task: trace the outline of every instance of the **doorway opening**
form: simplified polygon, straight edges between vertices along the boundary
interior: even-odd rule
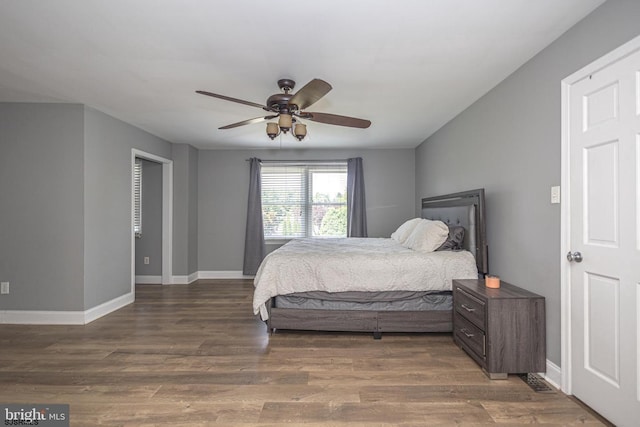
[[[173,162],[168,159],[132,148],[131,159],[131,272],[131,292],[135,296],[136,270],[136,237],[135,181],[136,159],[140,162],[144,162],[153,169],[155,163],[160,170],[155,171],[161,180],[161,191],[161,200],[157,206],[161,206],[161,215],[157,216],[161,235],[152,240],[160,240],[158,248],[155,253],[161,258],[160,278],[159,284],[172,284],[172,242],[173,182]],[[151,263],[151,255],[141,254],[143,266],[145,256],[149,256],[149,267]]]
[[[134,231],[135,235],[135,284],[162,284],[162,164],[141,158],[135,158],[135,203],[134,207],[135,213]]]

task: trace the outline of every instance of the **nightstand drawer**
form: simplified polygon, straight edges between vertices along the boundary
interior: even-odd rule
[[[479,328],[485,331],[485,303],[458,287],[455,287],[455,311],[459,313]]]
[[[454,322],[455,328],[454,333],[458,341],[473,351],[483,359],[485,356],[485,336],[484,332],[461,316],[457,315]]]

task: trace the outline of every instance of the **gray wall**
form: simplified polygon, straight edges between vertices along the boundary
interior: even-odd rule
[[[141,237],[135,239],[135,274],[145,276],[162,276],[162,197],[163,193],[162,172],[162,164],[151,161],[141,159],[142,169],[142,183],[141,194],[142,198],[141,213],[142,232]],[[149,257],[149,264],[144,264],[144,257]]]
[[[198,249],[198,270],[203,271],[237,271],[242,269],[249,174],[248,158],[256,156],[264,160],[278,160],[299,159],[320,160],[345,159],[351,157],[362,157],[364,165],[369,237],[387,237],[405,220],[412,217],[415,198],[414,149],[400,149],[395,150],[203,150],[199,152],[198,173],[198,228],[199,232]]]
[[[10,281],[10,295],[0,295],[0,310],[83,310],[83,236],[84,232],[83,213],[83,106],[73,104],[36,104],[0,103],[0,281]]]
[[[11,294],[0,296],[0,309],[25,310],[82,311],[130,292],[131,272],[130,214],[131,210],[131,149],[135,148],[169,158],[170,144],[134,127],[84,106],[72,104],[34,104],[0,103],[0,198],[2,205],[0,220],[0,280],[11,282]]]
[[[198,271],[198,150],[188,145],[180,144],[172,144],[172,153],[174,164],[174,208],[173,225],[174,229],[173,248],[173,275],[187,275]]]
[[[131,289],[131,232],[131,149],[135,148],[165,158],[171,158],[171,147],[169,143],[121,121],[90,108],[85,108],[84,197],[85,220],[84,239],[85,282],[84,308],[87,309],[129,293]]]
[[[547,312],[547,358],[560,366],[560,263],[564,261],[560,249],[560,205],[550,205],[550,186],[559,185],[561,172],[560,85],[561,80],[601,56],[640,34],[640,1],[609,0],[509,77],[419,146],[416,151],[416,203],[422,197],[482,187],[486,188],[490,272],[499,275],[505,280],[545,296]]]
[[[189,172],[188,177],[188,193],[189,197],[188,202],[188,229],[187,233],[188,239],[188,268],[187,272],[190,274],[198,271],[198,243],[199,233],[198,224],[198,208],[199,204],[198,199],[198,184],[199,176],[198,172],[199,154],[198,150],[192,147],[188,147],[189,156],[188,157]]]

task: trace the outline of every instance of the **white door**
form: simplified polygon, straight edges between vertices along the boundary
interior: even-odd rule
[[[640,275],[640,207],[639,203],[640,127],[640,51],[636,50],[600,69],[596,68],[588,75],[571,85],[568,98],[569,114],[569,190],[570,250],[574,255],[569,262],[570,291],[571,393],[619,426],[640,426],[640,341],[639,337]]]

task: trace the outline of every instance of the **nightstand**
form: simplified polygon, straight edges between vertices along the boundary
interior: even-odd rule
[[[486,287],[483,280],[466,279],[453,281],[453,341],[474,359],[491,379],[506,379],[509,373],[531,373],[546,372],[545,301],[544,297],[501,281],[501,287],[496,289]]]

